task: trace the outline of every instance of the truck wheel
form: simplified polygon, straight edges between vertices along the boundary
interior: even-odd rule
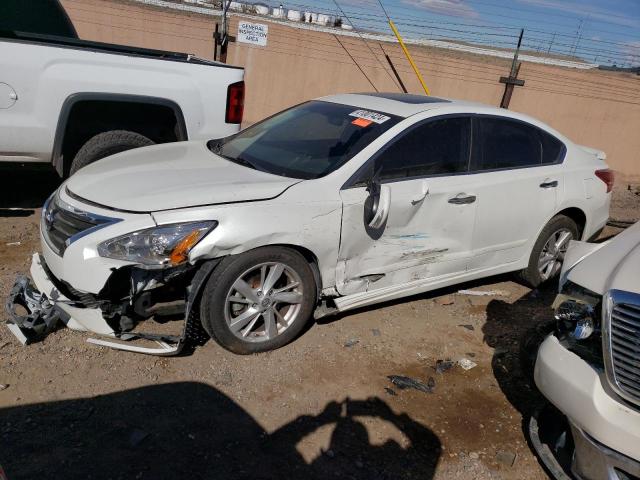
[[[557,215],[551,219],[543,229],[534,246],[531,253],[528,267],[520,272],[519,277],[526,284],[533,288],[537,287],[542,283],[555,277],[559,274],[564,258],[570,240],[578,238],[578,228],[575,222],[569,217],[562,215]]]
[[[263,247],[240,254],[226,257],[214,271],[208,281],[203,292],[200,307],[201,321],[207,333],[223,347],[237,354],[249,354],[272,350],[283,346],[293,340],[301,331],[311,316],[316,303],[316,286],[312,269],[303,256],[293,249],[280,247]]]
[[[114,130],[101,133],[89,139],[80,149],[77,153],[72,162],[70,170],[70,176],[83,167],[105,157],[131,149],[147,146],[155,144],[152,140],[140,134],[134,132],[122,130]]]

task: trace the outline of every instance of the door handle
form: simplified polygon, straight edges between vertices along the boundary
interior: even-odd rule
[[[558,181],[554,180],[555,181],[546,181],[540,184],[539,186],[542,188],[548,189],[549,188],[554,188],[558,186]]]
[[[474,195],[468,195],[465,193],[461,193],[453,197],[448,200],[448,203],[460,205],[465,204],[470,204],[475,202],[476,200],[476,196]]]
[[[428,190],[425,194],[418,199],[412,200],[411,201],[411,205],[415,206],[421,203],[425,200],[429,193]]]

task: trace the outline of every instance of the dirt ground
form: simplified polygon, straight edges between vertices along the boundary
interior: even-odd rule
[[[277,351],[253,356],[234,356],[211,341],[186,357],[162,358],[114,351],[86,344],[87,335],[60,329],[39,343],[22,348],[4,327],[0,328],[0,396],[0,461],[10,480],[39,478],[68,479],[228,479],[315,478],[382,479],[546,479],[523,434],[523,420],[540,399],[522,375],[518,360],[519,338],[535,323],[549,319],[554,286],[532,291],[506,277],[489,279],[327,319],[312,325],[297,341]],[[0,295],[6,296],[17,274],[27,272],[31,253],[38,250],[37,231],[40,206],[59,181],[47,168],[0,168]],[[620,184],[616,189],[612,217],[620,220],[639,217],[640,195]],[[388,375],[405,375],[427,383],[431,376],[436,383],[433,393],[399,389],[388,380]],[[467,371],[456,365],[443,373],[435,373],[436,360],[470,358],[477,366]],[[501,291],[502,296],[476,297],[456,293],[461,287]],[[604,237],[618,232],[608,229]]]

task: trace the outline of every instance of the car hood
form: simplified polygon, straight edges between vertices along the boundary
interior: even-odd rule
[[[82,168],[68,180],[66,187],[72,194],[94,203],[114,209],[138,212],[148,212],[196,206],[259,200],[274,198],[300,180],[277,176],[237,164],[212,153],[207,147],[205,142],[180,142],[136,149],[114,155]]]
[[[640,293],[640,250],[640,222],[637,222],[601,247],[581,260],[568,271],[567,279],[594,292],[602,295],[611,289],[615,289]]]

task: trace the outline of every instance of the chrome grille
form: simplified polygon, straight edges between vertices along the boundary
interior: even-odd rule
[[[608,378],[614,390],[624,398],[635,403],[640,403],[640,294],[616,290],[612,290],[605,296],[604,307],[604,321],[603,338],[605,350],[605,364]]]
[[[44,238],[51,249],[59,255],[62,256],[67,247],[76,240],[98,229],[119,221],[119,219],[101,216],[80,210],[68,204],[60,199],[56,193],[48,199],[43,208],[41,223],[41,230]]]

